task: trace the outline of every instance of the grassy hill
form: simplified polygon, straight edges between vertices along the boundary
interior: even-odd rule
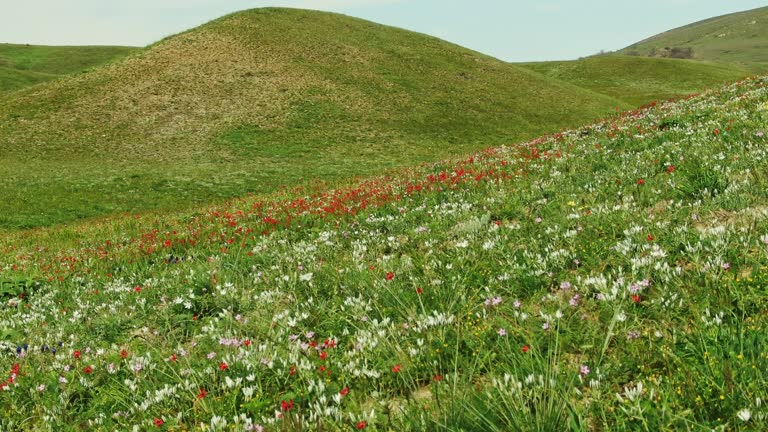
[[[694,61],[637,57],[621,55],[601,55],[573,61],[562,61],[527,63],[520,65],[548,77],[573,84],[623,101],[633,106],[639,106],[653,101],[664,100],[690,95],[712,87],[719,87],[724,83],[738,80],[750,74],[747,69],[735,65],[715,64]]]
[[[512,142],[582,123],[625,105],[609,97],[558,81],[431,37],[336,14],[297,10],[268,8],[236,13],[160,42],[128,58],[88,72],[18,92],[0,101],[0,189],[0,228],[41,226],[115,212],[186,206],[250,192],[262,192],[310,178],[331,179],[382,172],[393,167],[429,161],[489,145]]]
[[[0,44],[0,96],[25,87],[59,78],[64,75],[80,72],[115,60],[137,51],[137,48],[112,46],[44,46],[34,45]]]
[[[590,125],[441,162],[410,167],[336,188],[290,189],[265,197],[247,197],[197,211],[86,223],[0,236],[0,401],[2,430],[191,430],[277,431],[322,430],[472,431],[719,430],[762,431],[768,429],[768,356],[766,352],[768,265],[768,77],[750,79],[678,102],[622,113]]]
[[[744,65],[756,71],[768,70],[768,6],[757,9],[711,18],[665,32],[639,42],[618,52],[625,54],[654,57],[676,57]]]

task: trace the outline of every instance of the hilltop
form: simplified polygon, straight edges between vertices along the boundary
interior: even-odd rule
[[[80,72],[126,56],[138,50],[137,48],[116,46],[51,46],[8,44],[0,44],[0,97],[7,93],[36,84],[59,78],[65,75]]]
[[[332,179],[370,173],[447,156],[490,145],[513,142],[594,119],[623,104],[618,100],[551,79],[438,39],[337,14],[267,7],[234,14],[161,41],[121,61],[81,74],[15,93],[0,102],[0,175],[0,193],[7,198],[0,206],[0,227],[39,226],[113,212],[179,207],[251,192],[267,191],[308,178]],[[94,203],[93,192],[104,191]]]
[[[641,41],[619,51],[624,54],[652,57],[684,58],[742,65],[749,67],[756,71],[768,70],[768,7],[715,17],[670,30]]]
[[[749,71],[736,65],[707,63],[695,61],[658,58],[649,58],[612,54],[589,57],[573,61],[560,61],[525,63],[520,65],[550,78],[566,82],[622,101],[632,106],[639,106],[655,101],[682,97],[720,86],[724,83],[739,80],[749,75]]]

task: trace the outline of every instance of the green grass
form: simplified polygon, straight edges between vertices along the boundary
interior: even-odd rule
[[[748,76],[750,72],[744,68],[736,65],[715,64],[684,60],[636,57],[621,55],[601,55],[573,61],[561,61],[520,64],[547,77],[559,80],[609,96],[635,106],[639,106],[651,102],[686,96]]]
[[[0,96],[4,96],[9,93],[29,86],[59,78],[66,75],[84,71],[116,60],[138,51],[139,48],[114,46],[50,46],[7,44],[0,44]]]
[[[768,427],[768,346],[766,339],[768,298],[768,76],[714,89],[693,98],[617,114],[596,123],[514,145],[491,148],[459,158],[390,171],[388,175],[348,181],[334,190],[322,185],[246,197],[198,210],[124,217],[0,235],[0,431],[148,430],[379,431],[765,431]]]
[[[296,184],[311,178],[331,180],[425,162],[496,144],[509,143],[583,123],[628,105],[606,96],[552,79],[431,37],[336,14],[297,10],[265,8],[234,14],[160,42],[120,62],[14,94],[0,101],[0,195],[0,228],[13,229],[50,225],[114,212],[177,208],[250,192],[270,191],[278,184]]]
[[[741,65],[758,72],[768,70],[768,7],[756,9],[712,18],[671,30],[641,41],[618,52],[625,54],[654,57],[669,56],[672,49],[684,50],[692,49],[692,59]]]
[[[269,192],[282,185],[301,184],[311,179],[337,180],[435,160],[492,145],[507,144],[568,127],[655,100],[679,96],[742,76],[739,68],[610,56],[578,62],[518,65],[506,63],[431,37],[336,14],[268,8],[236,13],[159,42],[123,60],[81,74],[16,93],[0,101],[0,193],[7,198],[0,202],[0,229],[10,230],[46,226],[115,213],[184,208],[244,194]],[[68,69],[31,52],[15,56],[29,70],[28,82],[39,78],[37,70],[63,73]]]

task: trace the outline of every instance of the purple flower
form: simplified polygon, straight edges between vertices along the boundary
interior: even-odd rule
[[[590,372],[590,368],[586,365],[581,365],[580,368],[579,374],[583,377],[587,376]]]
[[[580,294],[576,294],[570,299],[569,304],[571,307],[575,307],[578,306],[580,298]]]

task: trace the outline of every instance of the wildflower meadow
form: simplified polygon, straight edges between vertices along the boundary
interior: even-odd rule
[[[318,183],[266,195],[248,196],[196,212],[137,215],[0,237],[0,430],[255,431],[471,431],[768,430],[768,136],[768,77],[757,77],[675,102],[659,102],[631,112],[620,112],[591,125],[435,164],[421,165],[331,187]]]

